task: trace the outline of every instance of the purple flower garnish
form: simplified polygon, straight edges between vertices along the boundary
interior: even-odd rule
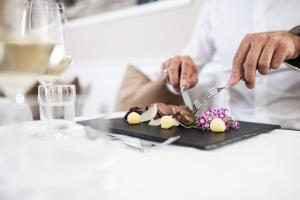
[[[207,121],[206,120],[204,117],[199,117],[198,120],[198,126],[202,126],[205,125]]]
[[[214,117],[215,116],[218,116],[220,112],[218,109],[215,109],[213,112]]]
[[[210,116],[211,114],[211,110],[206,110],[205,112],[204,110],[203,116]]]
[[[226,126],[226,130],[230,129],[231,128],[237,129],[239,126],[239,122],[233,119],[227,115],[227,112],[230,111],[226,108],[222,108],[218,109],[212,109],[214,110],[209,109],[205,110],[202,115],[198,117],[197,122],[198,127],[205,131],[206,130],[210,130],[210,124],[213,119],[218,118],[219,118],[224,121],[224,122]]]
[[[221,108],[220,110],[225,113],[227,113],[229,110],[226,108]]]
[[[211,116],[210,115],[207,119],[208,122],[210,123],[214,118]]]
[[[222,112],[220,113],[219,113],[218,117],[222,119],[224,119],[226,116],[226,114]]]
[[[236,119],[234,122],[233,120],[232,127],[235,129],[239,128],[239,123]]]

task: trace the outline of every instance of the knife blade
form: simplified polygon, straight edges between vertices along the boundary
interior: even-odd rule
[[[194,111],[194,108],[192,99],[188,90],[183,86],[181,86],[180,89],[180,93],[183,99],[184,103],[190,110]]]

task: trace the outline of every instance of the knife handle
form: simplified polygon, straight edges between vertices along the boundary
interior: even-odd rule
[[[184,86],[180,86],[180,93],[184,92],[187,88]]]

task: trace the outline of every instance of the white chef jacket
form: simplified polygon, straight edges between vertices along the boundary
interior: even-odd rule
[[[232,67],[232,61],[235,53],[243,37],[248,33],[278,30],[288,30],[300,24],[300,0],[207,0],[201,10],[196,27],[188,44],[183,55],[190,55],[195,61],[200,69],[206,64],[211,61],[215,54],[221,64],[216,70],[216,74],[220,75],[220,84],[226,84],[229,79]],[[226,90],[224,104],[230,107],[233,116],[240,120],[279,124],[284,128],[300,129],[300,72],[289,69],[285,66],[281,66],[280,69],[271,71],[268,75],[263,76],[258,73],[255,88],[251,90],[246,88],[244,81],[233,88]],[[201,80],[201,71],[199,77]]]

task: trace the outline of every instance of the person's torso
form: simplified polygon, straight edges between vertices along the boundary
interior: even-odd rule
[[[223,65],[222,69],[224,85],[229,78],[232,67],[232,60],[237,49],[241,41],[247,33],[272,31],[279,30],[288,30],[300,24],[300,14],[299,10],[300,4],[300,0],[287,0],[283,1],[279,0],[213,0],[211,18],[212,32],[216,49],[216,53]],[[300,73],[296,71],[288,69],[284,65],[278,70],[274,70],[265,77],[257,73],[256,87],[252,90],[247,89],[242,82],[232,89],[228,90],[228,102],[234,115],[242,120],[255,121],[280,124],[285,127],[300,129]]]

